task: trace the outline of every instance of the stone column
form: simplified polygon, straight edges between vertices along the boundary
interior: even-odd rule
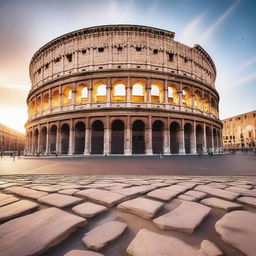
[[[104,128],[104,155],[108,155],[110,152],[110,147],[111,149],[110,142],[111,144],[110,139],[110,126],[109,121],[110,123],[109,116],[106,116],[106,124]]]
[[[75,108],[76,101],[76,97],[77,91],[76,90],[75,83],[73,83],[72,94],[72,106],[74,110]]]
[[[185,143],[184,128],[184,122],[182,119],[181,126],[179,132],[179,154],[185,154]]]
[[[70,121],[69,137],[69,144],[68,155],[73,155],[74,153],[75,139],[74,124],[72,118]]]
[[[127,107],[130,107],[131,103],[131,88],[132,90],[131,85],[130,78],[129,76],[127,80],[126,91],[126,97]]]
[[[86,122],[85,133],[85,140],[84,155],[90,155],[90,151],[92,150],[90,150],[91,140],[91,130],[89,124],[89,120],[87,117],[85,124]]]
[[[165,80],[164,85],[164,104],[168,104],[168,87],[167,80]]]
[[[125,130],[125,134],[124,153],[126,155],[132,155],[132,130],[130,120],[130,116],[127,116]]]
[[[57,154],[60,154],[61,152],[61,130],[60,123],[59,121],[57,125],[56,140],[56,150]]]
[[[108,79],[108,83],[106,87],[106,106],[109,107],[110,107],[111,97],[111,88],[112,88],[110,79]]]
[[[180,107],[183,106],[183,99],[182,90],[180,90],[176,93],[178,93],[179,101],[179,103],[178,103]]]
[[[37,149],[37,153],[40,153],[41,149],[41,128],[42,127],[38,126],[38,136],[37,147],[36,151]]]
[[[170,129],[168,124],[169,124],[168,118],[165,123],[164,136],[164,154],[166,155],[170,155],[171,151],[170,153]]]
[[[49,93],[49,99],[48,110],[51,111],[52,107],[52,91],[50,88]]]
[[[39,114],[41,115],[43,111],[43,95],[41,92],[40,96],[41,100],[40,105],[40,109]],[[43,68],[42,67],[42,69],[43,69]]]
[[[147,95],[146,96],[147,102],[149,105],[150,107],[151,105],[151,86],[150,81],[147,81],[146,90]]]
[[[49,123],[47,123],[46,138],[46,149],[45,154],[48,155],[49,153]]]
[[[190,142],[191,144],[191,148],[190,150],[192,154],[196,154],[197,152],[196,144],[197,146],[196,137],[196,123],[194,120],[194,124],[191,132],[191,138]]]
[[[152,125],[151,116],[149,116],[148,119],[148,125],[146,127],[146,132],[145,137],[146,141],[145,139],[146,145],[146,153],[147,155],[151,155],[153,154],[152,145]]]
[[[88,104],[91,105],[92,101],[92,87],[88,87]]]
[[[203,153],[207,153],[207,147],[206,144],[207,146],[206,139],[206,125],[204,122],[203,127]]]
[[[211,125],[211,133],[212,147],[212,151],[215,152],[216,148],[215,150],[214,143],[214,138],[213,129],[213,125]]]

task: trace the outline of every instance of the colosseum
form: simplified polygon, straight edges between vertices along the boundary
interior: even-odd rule
[[[144,154],[148,155],[157,154],[187,154],[206,153],[208,149],[217,152],[221,144],[221,133],[222,125],[218,115],[219,95],[215,88],[216,68],[211,58],[200,45],[190,47],[174,40],[175,33],[165,30],[151,27],[135,25],[106,25],[82,29],[61,36],[51,41],[39,49],[32,58],[29,69],[32,86],[27,98],[28,110],[28,120],[26,124],[26,154],[61,154],[66,155],[119,154],[123,155]]]

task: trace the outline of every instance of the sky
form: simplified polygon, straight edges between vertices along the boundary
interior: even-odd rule
[[[190,46],[200,44],[211,56],[217,68],[217,79],[215,84],[220,96],[220,119],[251,111],[256,109],[256,0],[250,0],[72,0],[0,0],[0,122],[25,133],[24,125],[27,119],[26,97],[31,87],[29,76],[29,63],[34,53],[43,45],[62,34],[86,27],[109,24],[136,24],[157,27],[175,32],[175,40]]]

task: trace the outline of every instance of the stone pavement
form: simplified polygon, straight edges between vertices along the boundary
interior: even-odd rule
[[[13,175],[11,176],[1,176],[0,183],[0,255],[11,256],[41,255],[48,256],[103,256],[216,256],[220,255],[233,256],[255,256],[256,248],[256,176],[148,176],[74,175]]]

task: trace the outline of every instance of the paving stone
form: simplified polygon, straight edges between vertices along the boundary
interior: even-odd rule
[[[247,196],[256,197],[256,190],[249,190],[244,188],[238,187],[232,187],[234,186],[227,188],[226,190],[239,193],[240,195]]]
[[[61,189],[54,187],[56,186],[48,186],[36,185],[38,186],[33,186],[30,188],[37,190],[47,192],[56,192],[60,190]]]
[[[198,191],[192,190],[185,192],[184,195],[188,195],[194,197],[198,200],[205,198],[207,195],[206,193]]]
[[[182,200],[194,202],[195,201],[197,201],[197,198],[194,197],[189,195],[181,194],[183,195],[179,195],[177,198]]]
[[[11,203],[15,202],[19,200],[19,198],[15,197],[16,196],[6,194],[0,193],[0,207]]]
[[[81,190],[77,189],[65,189],[63,190],[58,191],[58,193],[68,195],[72,195]]]
[[[190,189],[186,186],[180,185],[173,185],[166,187],[163,189],[175,191],[181,193],[185,192],[186,191]]]
[[[90,202],[85,202],[87,203],[80,204],[72,208],[72,211],[76,214],[80,216],[89,218],[104,212],[108,209],[104,206],[95,204]]]
[[[17,183],[4,183],[6,184],[1,184],[0,187],[0,189],[4,189],[10,187],[18,185]]]
[[[43,192],[27,188],[19,187],[12,187],[10,188],[6,188],[5,190],[24,197],[35,199],[37,199],[48,194],[47,192]]]
[[[256,198],[252,197],[239,197],[237,200],[240,202],[247,204],[251,206],[256,207]]]
[[[200,203],[207,205],[211,207],[219,208],[224,210],[227,211],[237,210],[242,208],[243,206],[239,204],[232,202],[217,198],[211,197],[213,198],[207,198],[200,201]]]
[[[69,252],[64,255],[65,256],[105,256],[102,254],[91,251],[77,250],[73,250]]]
[[[198,226],[209,213],[211,209],[211,208],[208,207],[194,202],[189,202],[185,201],[187,202],[182,202],[178,207],[171,211],[153,220],[154,223],[159,227],[164,230],[177,230],[189,233],[193,233],[195,228]]]
[[[84,200],[80,198],[67,195],[65,195],[57,193],[53,193],[42,197],[37,200],[41,203],[44,203],[49,205],[62,208],[65,207],[71,206],[75,204],[79,203]]]
[[[220,234],[222,238],[225,242],[238,249],[244,253],[248,256],[255,256],[256,246],[256,214],[251,212],[245,211],[234,211],[227,214],[218,221],[216,222],[215,227],[216,231]]]
[[[235,193],[235,192],[228,191],[221,189],[215,188],[205,185],[199,185],[195,187],[195,190],[200,190],[198,191],[206,192],[207,194],[222,198],[230,200],[232,200],[236,199],[239,195],[239,193]]]
[[[135,214],[144,218],[150,218],[154,217],[156,213],[160,210],[163,205],[163,203],[148,199],[144,198],[137,198],[122,203],[117,206],[118,209],[122,210]]]
[[[123,195],[130,196],[134,196],[143,194],[156,188],[156,187],[149,185],[146,185],[142,186],[135,186],[127,188],[123,188],[115,190],[112,190],[112,191]]]
[[[108,244],[110,242],[120,237],[127,227],[128,226],[124,223],[119,221],[110,221],[94,228],[94,229],[85,234],[85,236],[83,239],[83,241],[88,248],[91,249],[98,251]]]
[[[143,229],[138,232],[136,236],[129,245],[127,249],[128,256],[211,256],[218,256],[218,254],[214,255],[208,254],[202,249],[196,249],[177,238],[173,237],[169,237],[152,232],[145,229]]]
[[[109,191],[102,190],[98,189],[87,189],[78,192],[74,195],[78,195],[89,199],[97,203],[98,203],[108,206],[106,207],[111,207],[125,200],[126,196],[116,193]]]
[[[157,189],[153,191],[152,191],[147,194],[147,197],[154,198],[164,201],[168,201],[176,197],[176,196],[180,193],[175,191],[163,189]]]
[[[207,256],[222,256],[223,254],[223,253],[215,244],[208,240],[203,240],[201,244],[201,249],[205,252]]]
[[[28,200],[20,200],[20,201],[4,206],[0,208],[0,221],[7,220],[23,215],[32,211],[36,210],[39,206],[38,204]]]
[[[52,207],[50,208],[44,209],[28,215],[11,220],[1,225],[0,226],[0,252],[4,252],[4,256],[17,256],[38,255],[44,252],[49,248],[57,244],[65,238],[78,227],[86,225],[86,221],[85,219],[63,211],[57,208]]]

